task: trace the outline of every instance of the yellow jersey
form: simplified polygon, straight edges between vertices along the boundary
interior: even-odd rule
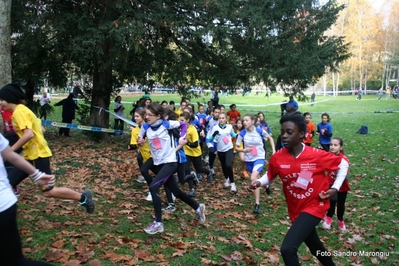
[[[145,141],[143,146],[138,146],[137,143],[138,138],[140,130],[140,126],[139,128],[138,126],[134,128],[131,133],[131,139],[130,144],[133,145],[137,145],[141,154],[143,158],[143,162],[147,161],[148,159],[152,157],[150,150],[149,144],[147,140]]]
[[[199,140],[198,132],[194,126],[190,124],[187,129],[187,135],[186,140],[189,142],[198,142]],[[194,148],[189,147],[188,145],[184,145],[184,151],[187,156],[196,157],[198,157],[202,155],[202,153],[200,145],[198,143],[198,146]]]
[[[33,138],[23,145],[23,155],[26,160],[35,160],[39,158],[47,158],[52,156],[51,150],[48,146],[47,142],[44,137],[41,124],[41,120],[36,117],[36,116],[29,108],[22,104],[18,104],[13,112],[12,119],[13,125],[19,137],[22,137],[24,129],[31,129],[34,135]]]

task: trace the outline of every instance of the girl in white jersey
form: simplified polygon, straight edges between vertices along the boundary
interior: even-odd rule
[[[210,133],[210,138],[208,139],[210,143],[215,142],[217,146],[218,157],[221,164],[222,170],[225,177],[224,187],[231,187],[231,192],[236,192],[236,186],[234,182],[233,167],[232,165],[234,152],[233,151],[232,136],[234,139],[237,135],[234,131],[233,127],[229,124],[227,124],[227,118],[225,113],[220,113],[219,118],[219,123],[213,127]]]
[[[270,146],[271,144],[273,155],[275,152],[275,147],[273,138],[263,129],[255,126],[256,122],[256,118],[254,115],[246,114],[243,119],[244,129],[240,133],[237,138],[236,144],[236,148],[237,152],[244,152],[244,157],[246,164],[246,166],[251,175],[251,181],[254,181],[258,179],[261,172],[262,172],[264,164],[266,163],[266,154],[263,143],[263,139],[267,139],[270,140]],[[260,213],[260,189],[256,189],[254,192],[255,196],[255,200],[254,213]],[[245,147],[239,147],[243,141]]]
[[[172,139],[173,135],[169,134],[168,129],[180,128],[181,132],[180,139],[184,143],[187,130],[187,124],[176,121],[167,121],[163,120],[164,109],[159,103],[151,103],[146,110],[146,123],[144,123],[139,134],[138,144],[141,145],[145,143],[144,136],[145,134],[149,143],[154,165],[151,170],[157,175],[150,184],[150,191],[152,196],[155,214],[155,221],[143,230],[149,234],[155,234],[164,231],[162,220],[161,199],[159,193],[159,188],[163,185],[170,189],[173,194],[192,207],[196,212],[200,224],[205,223],[205,204],[199,204],[185,193],[181,191],[172,174],[176,171],[177,166],[176,149],[175,141]]]
[[[0,158],[0,243],[1,265],[26,265],[45,266],[50,264],[41,262],[28,260],[22,253],[22,246],[16,219],[17,211],[17,198],[11,188],[3,162],[7,161],[29,174],[31,179],[40,186],[54,186],[55,179],[53,175],[47,175],[34,168],[30,163],[26,161],[18,154],[12,151],[12,149],[8,146],[8,142],[0,133],[0,149],[1,153]]]

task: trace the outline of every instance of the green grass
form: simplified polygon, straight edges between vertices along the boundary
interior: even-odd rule
[[[211,187],[202,182],[197,191],[197,201],[207,204],[207,221],[205,226],[197,226],[194,212],[184,203],[177,201],[178,211],[164,216],[165,233],[152,236],[147,235],[141,230],[152,220],[153,212],[152,204],[144,200],[147,190],[146,186],[136,182],[137,169],[135,154],[124,149],[130,137],[112,138],[110,144],[93,143],[81,132],[72,130],[73,138],[58,138],[55,128],[47,128],[46,137],[53,152],[52,166],[59,186],[66,186],[81,191],[86,186],[93,190],[97,204],[96,212],[90,216],[74,203],[67,201],[43,198],[34,186],[28,181],[21,184],[22,195],[19,202],[19,225],[26,254],[30,258],[46,260],[59,256],[58,260],[50,261],[55,265],[71,265],[77,261],[90,264],[97,260],[103,265],[155,265],[159,264],[180,265],[202,265],[206,264],[223,265],[278,265],[283,263],[278,249],[289,226],[285,201],[282,192],[280,180],[275,183],[273,195],[268,196],[262,191],[261,202],[263,213],[258,216],[252,215],[253,196],[245,191],[247,180],[237,177],[238,194],[233,195],[223,188],[219,173]],[[356,101],[354,96],[326,97],[319,96],[315,99],[320,102],[312,106],[300,102],[300,111],[310,111],[313,115],[313,122],[318,124],[322,112],[330,113],[335,136],[341,136],[345,142],[345,151],[351,163],[350,176],[351,191],[348,196],[345,216],[348,232],[339,233],[335,220],[331,231],[325,231],[318,226],[319,235],[329,251],[377,251],[392,252],[385,258],[361,256],[355,257],[339,256],[333,258],[337,265],[393,265],[399,262],[398,245],[397,234],[399,220],[398,215],[398,193],[399,181],[397,124],[399,101],[394,99],[377,101],[375,96],[365,95],[361,101]],[[276,138],[279,131],[279,105],[273,105],[286,99],[278,95],[270,98],[256,97],[229,96],[220,100],[222,104],[236,103],[242,114],[263,110]],[[298,253],[303,265],[318,265],[303,244]],[[177,96],[165,95],[151,95],[154,100],[170,100],[179,101]],[[355,134],[363,123],[369,126],[369,135]],[[138,98],[123,95],[123,101],[131,101]],[[54,120],[60,116],[60,109],[52,115]],[[263,107],[253,106],[259,104],[267,104]],[[216,165],[216,171],[220,173],[220,169]],[[392,113],[384,112],[392,109]]]

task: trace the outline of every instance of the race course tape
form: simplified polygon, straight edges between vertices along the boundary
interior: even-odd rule
[[[89,131],[97,132],[108,133],[122,134],[123,132],[123,130],[118,130],[106,128],[102,128],[98,127],[81,125],[68,123],[59,122],[48,120],[42,120],[42,125],[45,126],[49,126],[74,129]]]

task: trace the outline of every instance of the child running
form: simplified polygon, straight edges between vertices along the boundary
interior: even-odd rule
[[[215,142],[217,146],[218,156],[222,169],[225,179],[224,187],[231,187],[231,192],[236,192],[237,190],[234,180],[233,169],[232,165],[233,159],[233,150],[232,137],[235,138],[237,136],[230,124],[227,124],[227,117],[225,113],[220,113],[219,118],[219,123],[212,128],[210,135],[209,142],[211,143]]]
[[[273,155],[275,152],[275,148],[273,139],[265,130],[255,127],[256,121],[256,117],[250,114],[244,115],[244,130],[242,130],[238,136],[236,144],[236,151],[244,153],[245,160],[247,168],[251,174],[251,181],[253,182],[257,180],[259,176],[263,169],[263,167],[266,162],[266,154],[263,143],[263,139],[268,139],[272,148]],[[255,203],[253,211],[255,213],[260,213],[260,189],[256,189],[254,192],[255,196]],[[244,147],[241,148],[240,146],[243,141]]]
[[[313,141],[313,137],[315,133],[315,126],[313,122],[311,120],[311,115],[309,112],[305,112],[303,115],[305,118],[307,124],[306,125],[306,134],[304,140],[303,138],[303,142],[308,146],[312,146],[311,145]]]
[[[138,144],[143,146],[145,141],[144,138],[145,133],[149,143],[154,165],[152,169],[156,176],[152,181],[150,185],[150,190],[153,201],[155,215],[155,219],[144,231],[149,234],[156,234],[164,231],[162,220],[161,199],[159,193],[160,186],[165,185],[175,196],[191,206],[196,212],[200,224],[205,223],[205,204],[199,204],[181,190],[173,177],[173,173],[177,170],[176,146],[167,129],[181,128],[180,136],[180,140],[185,141],[187,130],[186,124],[176,121],[167,121],[163,119],[164,108],[158,103],[151,103],[146,110],[146,121],[141,128],[139,135]]]
[[[348,192],[350,188],[347,176],[343,183],[341,187],[336,195],[330,198],[330,207],[323,223],[323,228],[327,230],[331,228],[332,219],[335,212],[335,207],[337,216],[339,229],[343,231],[347,230],[344,222],[344,216],[346,199]],[[349,164],[349,160],[344,154],[343,146],[344,144],[342,138],[338,137],[333,137],[330,144],[330,152],[338,156],[344,160]],[[336,171],[331,171],[328,176],[331,186],[334,182],[337,174]]]
[[[306,123],[305,119],[301,113],[297,112],[285,115],[280,119],[281,129],[281,138],[284,144],[284,148],[276,152],[271,158],[269,164],[267,173],[259,179],[253,182],[249,187],[250,191],[272,182],[278,175],[282,181],[282,187],[286,200],[289,216],[292,224],[285,236],[280,250],[285,264],[291,266],[300,266],[297,252],[300,245],[304,242],[315,257],[319,260],[322,265],[330,266],[335,265],[331,257],[321,241],[316,231],[316,227],[324,216],[329,207],[329,198],[336,194],[339,190],[346,177],[348,167],[348,163],[340,157],[322,150],[313,148],[305,145],[302,141],[306,133]],[[336,179],[330,189],[329,182],[325,175],[325,171],[334,171],[338,170]]]
[[[23,255],[20,235],[17,225],[17,198],[11,188],[7,176],[3,162],[7,161],[26,172],[35,183],[42,187],[54,186],[55,180],[54,176],[43,173],[33,167],[30,163],[26,161],[19,155],[12,150],[8,145],[8,141],[0,133],[0,149],[1,153],[0,158],[0,249],[2,265],[22,265],[43,266],[50,265],[50,264],[29,260]]]
[[[180,116],[180,121],[187,124],[188,128],[187,129],[187,139],[186,137],[187,142],[184,146],[184,151],[186,155],[187,161],[185,167],[186,181],[193,180],[197,183],[196,178],[195,172],[190,172],[190,167],[191,161],[197,173],[205,173],[208,177],[208,179],[212,179],[212,173],[207,169],[202,166],[202,161],[201,156],[202,152],[199,143],[199,136],[197,131],[195,127],[190,123],[193,118],[192,114],[187,112],[183,112]],[[195,190],[190,186],[190,191],[188,195],[192,197],[196,196]]]
[[[216,159],[216,154],[217,150],[214,142],[210,142],[209,139],[211,138],[212,134],[213,127],[218,123],[220,112],[221,114],[220,108],[221,107],[217,106],[213,109],[213,114],[212,118],[209,119],[207,127],[206,143],[208,148],[208,152],[209,160],[208,158],[209,169],[212,173],[211,177],[208,176],[207,182],[210,183],[212,182],[212,177],[215,173],[213,168],[215,159]]]
[[[324,150],[328,152],[330,147],[330,145],[331,137],[333,133],[333,129],[331,124],[330,123],[330,116],[326,113],[321,114],[322,122],[317,125],[317,134],[319,134],[319,142],[321,146]]]
[[[25,94],[19,86],[15,84],[9,84],[0,89],[0,103],[5,109],[9,109],[13,111],[12,121],[17,133],[20,138],[11,148],[15,151],[21,148],[23,149],[23,155],[25,159],[44,173],[51,175],[50,160],[52,154],[44,137],[40,119],[38,119],[34,113],[22,103],[25,98]],[[42,188],[43,196],[47,197],[74,200],[80,203],[80,205],[85,207],[88,213],[93,213],[95,206],[90,189],[86,189],[82,194],[68,188],[58,188],[50,186],[46,188]],[[11,186],[15,189],[19,183],[29,176],[26,172],[16,167],[14,167],[8,174]]]
[[[143,165],[147,160],[151,159],[152,160],[149,145],[147,141],[141,147],[137,143],[138,137],[141,127],[145,121],[145,113],[146,113],[144,108],[140,108],[135,110],[134,115],[134,121],[139,125],[132,129],[131,136],[130,144],[128,146],[128,150],[134,150],[139,149],[137,155],[137,162],[141,170]],[[148,185],[151,183],[152,179],[151,175],[146,175],[147,179],[143,175],[136,180],[140,183],[147,183]],[[152,201],[151,193],[149,191],[146,200],[148,201]]]
[[[229,124],[233,124],[232,125],[236,124],[237,120],[240,119],[241,115],[239,111],[237,110],[236,109],[236,104],[232,104],[229,106],[230,110],[225,114],[229,117]]]
[[[246,165],[245,161],[244,154],[243,152],[238,152],[236,148],[236,144],[237,138],[234,138],[233,140],[233,144],[234,150],[236,155],[237,152],[240,162],[241,162],[241,166],[242,174],[244,178],[248,178],[250,177],[246,170]],[[244,128],[243,123],[243,119],[239,118],[241,119],[238,119],[236,124],[233,127],[236,134],[239,135],[239,134]],[[239,148],[243,148],[243,141],[239,147]],[[234,161],[234,158],[233,159]]]

